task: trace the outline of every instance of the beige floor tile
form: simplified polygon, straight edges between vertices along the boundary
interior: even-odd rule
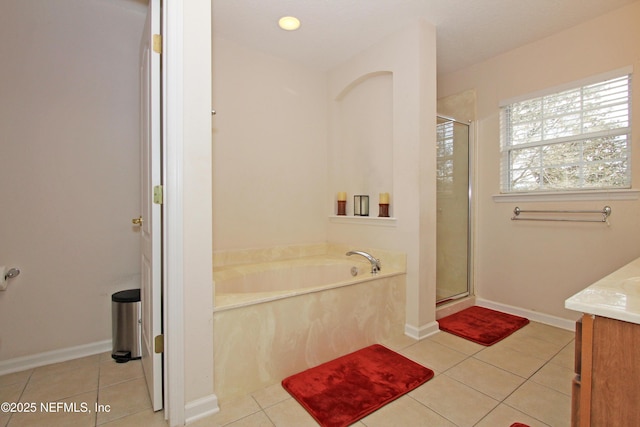
[[[41,426],[54,427],[87,427],[95,425],[95,414],[94,410],[97,397],[97,390],[68,398],[57,402],[53,401],[48,402],[38,403],[34,412],[26,412],[13,414],[9,422],[8,427],[37,427]]]
[[[3,412],[0,412],[0,426],[5,427],[8,423],[12,414]]]
[[[52,364],[40,367],[34,369],[30,380],[37,380],[42,377],[46,377],[50,375],[55,375],[71,371],[75,371],[79,369],[83,369],[91,367],[97,370],[100,359],[100,355],[94,355]]]
[[[55,369],[47,370],[48,375],[40,374],[36,376],[36,371],[32,376],[27,385],[24,392],[21,397],[21,402],[41,402],[56,401],[90,391],[97,390],[98,386],[98,370],[97,365],[88,364],[74,369],[68,370]]]
[[[532,335],[524,334],[510,337],[494,345],[498,348],[507,347],[530,356],[546,360],[555,356],[566,344],[560,344],[544,340]]]
[[[471,355],[476,353],[480,351],[486,347],[468,340],[446,332],[441,331],[429,337],[428,339],[443,345],[466,355]]]
[[[524,378],[528,378],[532,375],[545,364],[546,360],[537,358],[532,356],[515,350],[509,347],[495,345],[479,352],[472,357],[480,360],[520,376]]]
[[[499,402],[445,375],[440,375],[408,394],[421,403],[457,425],[462,426],[472,426],[484,417],[499,404]]]
[[[473,427],[507,427],[517,422],[525,424],[531,427],[548,427],[547,425],[519,411],[504,404],[500,404],[476,425]]]
[[[116,384],[121,382],[143,377],[142,364],[140,360],[133,360],[126,363],[117,363],[113,360],[107,361],[100,364],[99,379],[99,386],[100,388]]]
[[[140,412],[151,408],[151,403],[146,384],[144,378],[138,378],[106,387],[100,389],[98,395],[98,404],[106,410],[97,413],[97,423],[101,424]]]
[[[219,404],[220,408],[220,412],[197,421],[189,425],[192,427],[210,427],[226,425],[256,413],[260,411],[261,409],[256,400],[249,396],[242,396],[237,398],[227,399],[223,399]]]
[[[531,381],[535,382],[560,392],[569,396],[571,396],[572,386],[572,381],[575,376],[575,374],[572,369],[566,368],[552,363],[548,363],[540,369],[536,374],[531,377]]]
[[[22,371],[4,375],[0,376],[0,386],[10,385],[17,384],[26,385],[26,384],[30,377],[33,372],[33,368],[28,370]]]
[[[102,427],[142,427],[140,426],[149,427],[168,427],[168,424],[164,418],[164,411],[153,412],[151,408],[132,415],[128,416],[100,425]]]
[[[19,383],[12,383],[14,384],[2,385],[0,387],[0,402],[18,402],[19,399],[26,385]]]
[[[544,386],[531,381],[529,380],[504,401],[504,403],[542,422],[555,427],[570,427],[570,416],[571,398],[564,394]]]
[[[443,372],[465,359],[466,355],[436,342],[426,339],[415,344],[401,351],[400,353],[422,365],[439,373]]]
[[[293,399],[288,399],[264,410],[266,414],[276,427],[317,427],[318,423],[309,414],[298,402]]]
[[[421,387],[383,407],[356,423],[353,427],[398,426],[444,426],[508,427],[514,422],[523,422],[532,427],[569,426],[574,345],[572,332],[533,322],[492,347],[485,347],[450,334],[442,332],[418,342],[407,337],[399,337],[382,344],[436,371],[438,375]],[[109,406],[109,412],[91,413],[76,412],[25,414],[13,415],[0,412],[0,427],[12,427],[25,425],[50,426],[90,426],[125,427],[133,426],[167,427],[163,411],[153,413],[139,360],[117,365],[108,351],[98,355],[50,365],[0,377],[0,401],[35,401],[52,402],[58,400],[91,406],[97,402]],[[317,427],[315,420],[278,383],[247,396],[221,401],[219,413],[193,423],[189,427],[229,426],[234,427]]]
[[[456,425],[427,407],[421,404],[407,394],[383,407],[366,417],[362,419],[362,423],[369,427],[407,426],[416,427],[456,427]]]
[[[284,389],[280,383],[278,383],[263,389],[256,392],[252,393],[252,396],[263,409],[271,406],[289,398],[292,396]]]
[[[445,375],[455,379],[460,382],[493,398],[501,401],[519,387],[526,379],[474,358],[469,358],[446,372]]]
[[[514,334],[514,335],[519,334],[532,336],[543,340],[563,346],[567,344],[576,337],[573,331],[566,330],[552,326],[537,322],[530,322],[529,324]]]
[[[402,334],[398,334],[380,342],[384,346],[394,351],[398,352],[418,342],[418,340],[412,338],[406,335]]]
[[[99,354],[98,356],[99,356],[100,363],[115,361],[113,360],[111,351],[107,351],[109,352],[104,352]]]
[[[19,382],[13,382],[13,383],[5,385],[0,386],[0,403],[14,404],[18,402],[23,391],[26,385]],[[17,409],[17,406],[13,408],[9,407],[9,411],[0,411],[0,426],[5,426],[11,417],[13,413],[10,411]]]
[[[568,344],[556,355],[549,362],[564,367],[568,369],[575,370],[575,339]]]
[[[263,411],[260,411],[227,425],[229,427],[273,427],[274,425],[268,417]]]

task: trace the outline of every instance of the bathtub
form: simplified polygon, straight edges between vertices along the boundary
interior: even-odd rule
[[[382,261],[382,270],[375,275],[371,275],[371,265],[367,260],[357,255],[345,257],[346,250],[340,249],[310,256],[219,266],[214,266],[215,297],[214,304],[214,382],[216,394],[224,398],[243,395],[279,382],[285,377],[373,343],[392,340],[403,335],[405,317],[405,272],[404,256],[375,250],[367,250]]]
[[[239,265],[214,269],[215,295],[215,304],[217,311],[279,299],[307,293],[316,292],[404,273],[396,267],[392,266],[383,269],[375,275],[371,275],[371,264],[363,258],[357,255],[351,257],[330,255],[322,255],[295,259]]]

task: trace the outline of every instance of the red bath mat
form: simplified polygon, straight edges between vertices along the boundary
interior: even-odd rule
[[[528,425],[521,423],[517,422],[513,424],[509,427],[529,427]]]
[[[380,345],[375,344],[291,376],[282,381],[283,386],[313,417],[322,427],[338,427],[347,426],[353,423],[429,380],[435,375],[433,371],[412,361],[407,358]]]
[[[505,338],[511,334],[529,323],[529,319],[497,311],[482,307],[474,306],[438,320],[441,331],[442,330],[485,346],[489,346]]]

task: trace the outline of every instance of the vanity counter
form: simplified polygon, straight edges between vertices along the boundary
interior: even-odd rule
[[[640,376],[640,346],[632,344],[640,341],[640,257],[591,285],[565,301],[565,308],[585,313],[576,325],[575,356],[575,376],[572,382],[572,394],[571,427],[609,426],[624,427],[635,427],[640,425],[640,384],[637,380]]]
[[[640,257],[594,283],[565,301],[565,308],[580,312],[632,323],[640,324]]]

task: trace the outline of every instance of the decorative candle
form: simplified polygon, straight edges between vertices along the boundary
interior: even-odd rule
[[[389,193],[379,193],[379,217],[389,217]]]
[[[337,215],[346,215],[346,192],[338,192],[337,195]]]

